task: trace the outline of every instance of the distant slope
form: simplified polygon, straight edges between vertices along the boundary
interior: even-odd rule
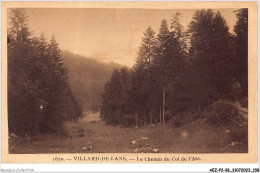
[[[121,65],[114,63],[105,63],[98,60],[77,55],[67,51],[62,51],[61,55],[63,56],[64,62],[65,67],[69,70],[69,79],[72,90],[74,94],[83,107],[84,111],[97,111],[99,108],[101,95],[103,91],[104,84],[108,81],[112,74],[113,69],[122,67]]]

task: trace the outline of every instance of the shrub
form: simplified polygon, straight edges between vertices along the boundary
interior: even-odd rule
[[[232,140],[232,141],[237,142],[247,143],[248,141],[248,123],[247,119],[241,116],[238,116],[232,119],[233,123],[232,126],[230,130],[230,136]]]
[[[179,114],[175,116],[171,119],[171,122],[172,126],[177,127],[181,127],[185,124],[184,123],[182,116]]]
[[[67,129],[60,127],[62,128],[57,128],[56,132],[55,130],[56,135],[66,138],[70,136],[69,131]]]
[[[225,125],[230,123],[233,118],[239,115],[237,108],[234,105],[227,101],[223,100],[218,100],[220,101],[215,102],[211,105],[205,109],[204,113],[203,111],[203,117],[204,115],[207,119],[207,123],[208,122],[215,125]]]
[[[85,137],[85,134],[81,133],[83,134],[78,134],[77,136],[78,138]]]
[[[201,111],[199,110],[191,110],[189,111],[183,112],[176,114],[178,115],[173,116],[173,117],[170,121],[170,123],[173,125],[171,126],[177,127],[181,127],[196,120],[200,117],[201,113]]]
[[[79,133],[84,132],[84,129],[80,128],[82,129],[78,129],[77,132]]]

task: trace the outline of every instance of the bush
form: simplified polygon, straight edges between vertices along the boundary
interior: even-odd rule
[[[77,132],[80,133],[84,132],[84,129],[80,128],[82,129],[78,129]]]
[[[248,98],[243,98],[245,99],[241,99],[241,101],[240,101],[243,108],[248,108]]]
[[[203,117],[204,115],[207,119],[207,123],[208,122],[215,125],[226,125],[230,123],[234,117],[238,116],[239,114],[237,109],[234,105],[227,101],[223,100],[218,100],[220,101],[215,102],[211,105],[207,107],[205,111],[203,113]]]
[[[230,136],[232,140],[232,141],[237,142],[247,143],[248,141],[248,124],[247,119],[241,116],[239,116],[235,117],[232,121],[233,121],[233,124],[230,130]]]
[[[173,117],[170,121],[170,123],[173,125],[171,126],[177,127],[181,127],[198,119],[201,115],[201,111],[199,110],[192,110],[184,112],[183,112],[176,114],[178,115],[173,116]]]
[[[69,131],[67,129],[63,128],[57,128],[57,131],[56,129],[55,134],[61,137],[66,138],[70,136]]]
[[[83,134],[78,134],[77,136],[78,138],[85,137],[85,134],[81,133]]]

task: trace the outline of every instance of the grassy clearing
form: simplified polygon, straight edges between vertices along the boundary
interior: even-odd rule
[[[43,134],[39,135],[34,139],[18,137],[14,138],[12,136],[9,140],[10,147],[9,148],[10,153],[82,153],[86,152],[97,153],[122,153],[145,152],[152,152],[152,149],[159,149],[158,153],[242,153],[248,152],[247,144],[245,143],[232,141],[230,133],[232,125],[219,127],[213,126],[207,123],[206,119],[202,118],[178,128],[171,126],[171,124],[161,125],[151,125],[146,127],[138,128],[112,127],[99,120],[98,113],[89,115],[78,121],[74,122],[66,122],[65,125],[67,131],[61,134]],[[86,150],[82,148],[92,146],[91,150]],[[137,141],[137,144],[132,144],[132,141]]]

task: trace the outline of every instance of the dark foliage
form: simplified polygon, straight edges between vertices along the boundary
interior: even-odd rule
[[[206,117],[207,115],[207,121],[212,124],[215,125],[219,126],[222,125],[226,125],[231,123],[234,117],[238,116],[239,113],[238,112],[237,108],[229,102],[228,102],[224,100],[220,100],[216,102],[215,102],[211,105],[207,107],[207,108],[203,113]]]
[[[235,123],[234,126],[233,125],[230,132],[230,136],[232,140],[232,141],[246,143],[248,143],[248,123],[244,118],[243,121],[238,122],[240,123]]]
[[[176,115],[174,115],[170,121],[173,127],[181,127],[187,124],[196,120],[201,117],[201,111],[199,110],[190,110],[186,112],[181,112]]]
[[[193,121],[199,117],[202,110],[212,104],[216,107],[208,112],[207,117],[209,122],[220,125],[228,123],[238,114],[236,109],[231,104],[225,103],[218,103],[217,100],[224,99],[233,100],[238,98],[234,93],[234,86],[238,83],[243,98],[247,96],[247,57],[247,8],[236,11],[238,20],[234,30],[236,35],[231,34],[225,20],[220,13],[212,10],[200,10],[196,11],[192,20],[189,25],[187,32],[184,32],[180,21],[181,13],[176,13],[172,18],[170,27],[169,28],[166,20],[162,20],[157,38],[151,27],[148,27],[144,33],[136,62],[132,70],[125,73],[120,70],[115,70],[112,75],[111,79],[106,83],[102,99],[101,114],[103,120],[110,124],[132,126],[130,125],[141,126],[150,123],[164,123],[172,118],[174,126],[181,126],[188,122]],[[194,116],[191,110],[196,112]]]
[[[234,55],[236,63],[236,69],[235,74],[237,79],[240,83],[242,90],[241,96],[243,97],[247,97],[248,95],[248,9],[242,9],[235,11],[235,12],[237,16],[238,20],[234,28],[234,31],[236,34],[234,38],[233,47],[234,51]]]
[[[60,54],[60,49],[53,35],[49,44],[43,34],[39,37],[33,37],[27,26],[27,17],[25,11],[22,9],[11,9],[10,18],[10,26],[8,30],[8,36],[9,40],[8,47],[8,117],[9,133],[15,133],[21,135],[30,134],[40,132],[54,132],[60,129],[64,120],[70,120],[82,116],[82,108],[79,106],[70,89],[67,73],[68,73],[67,69],[63,66],[63,60]]]

